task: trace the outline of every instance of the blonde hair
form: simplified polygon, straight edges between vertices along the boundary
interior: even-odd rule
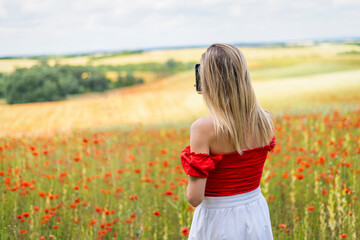
[[[248,134],[253,137],[258,146],[265,146],[269,144],[274,134],[274,125],[272,117],[269,113],[261,108],[256,98],[252,85],[249,72],[245,58],[241,51],[237,47],[227,44],[213,44],[202,55],[200,63],[200,75],[203,98],[214,121],[216,137],[221,131],[227,137],[231,139],[233,146],[240,155],[243,150],[250,148],[247,140]]]

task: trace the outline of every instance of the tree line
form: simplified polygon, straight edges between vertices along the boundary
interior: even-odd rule
[[[93,66],[89,65],[83,66],[79,66],[63,65],[57,64],[53,66],[48,65],[47,58],[39,59],[39,64],[29,68],[18,68],[13,73],[7,74],[0,73],[0,98],[5,98],[8,104],[50,101],[64,100],[68,94],[79,94],[91,92],[102,92],[111,89],[125,87],[137,84],[143,84],[144,80],[133,75],[133,71],[146,71],[155,72],[159,78],[194,68],[194,62],[185,63],[176,61],[173,59],[169,59],[164,63],[146,63],[119,65],[107,65]],[[118,76],[116,81],[112,81],[106,77],[105,72],[112,71],[118,72]],[[127,72],[124,77],[121,72]]]
[[[116,81],[112,81],[105,76],[105,73],[98,68],[91,66],[80,66],[60,65],[50,66],[44,62],[29,68],[18,68],[11,74],[0,74],[0,98],[5,98],[8,104],[51,101],[65,100],[68,94],[79,94],[91,92],[102,92],[110,89],[145,83],[143,79],[135,77],[130,71],[124,76],[119,76]]]
[[[133,64],[117,65],[100,65],[96,66],[103,71],[124,71],[128,72],[139,71],[147,71],[156,73],[160,76],[158,77],[163,77],[171,75],[180,72],[188,70],[195,68],[194,67],[195,62],[183,62],[177,61],[171,58],[166,61],[167,62],[162,63],[158,62],[149,62]]]

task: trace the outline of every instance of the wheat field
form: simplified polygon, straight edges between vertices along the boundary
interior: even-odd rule
[[[74,128],[109,127],[118,126],[131,126],[135,124],[153,125],[185,123],[192,121],[208,113],[201,95],[197,94],[193,86],[194,76],[193,71],[189,71],[144,85],[139,85],[98,94],[90,94],[64,101],[10,105],[0,104],[1,120],[0,132],[4,135],[9,134],[21,135],[26,134],[50,134],[57,131],[68,131]],[[336,103],[341,105],[343,101],[349,101],[355,104],[359,101],[360,83],[360,70],[349,71],[312,76],[253,82],[254,88],[260,103],[263,107],[277,113],[308,106],[319,107],[327,104]]]
[[[71,129],[100,127],[130,127],[136,124],[150,125],[175,124],[188,123],[208,113],[201,95],[197,94],[193,86],[194,82],[194,72],[190,70],[161,79],[156,79],[156,74],[148,72],[136,72],[136,75],[148,79],[145,84],[110,91],[103,93],[91,93],[78,96],[71,96],[64,101],[7,105],[3,99],[0,103],[1,120],[0,131],[1,135],[10,134],[20,136],[24,134],[51,134],[55,132],[65,132]],[[360,72],[356,67],[358,56],[341,55],[341,53],[358,49],[357,45],[331,44],[324,43],[316,46],[298,47],[264,47],[260,48],[250,47],[241,48],[247,59],[255,91],[261,106],[275,113],[280,113],[312,107],[330,106],[336,104],[340,106],[347,102],[355,105],[359,102],[360,82]],[[114,64],[165,61],[170,58],[183,61],[197,61],[205,49],[196,49],[161,50],[151,51],[136,54],[95,60],[91,64]],[[82,64],[87,61],[87,57],[75,57],[60,59],[61,64]],[[4,60],[0,61],[0,69],[14,67],[16,60]],[[19,59],[17,63],[29,66],[35,63],[30,60]],[[108,72],[107,76],[116,80],[117,72]]]

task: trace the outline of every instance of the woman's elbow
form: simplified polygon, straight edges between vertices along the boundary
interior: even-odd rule
[[[204,196],[187,196],[188,202],[194,207],[196,207],[201,204],[201,203],[204,199]]]
[[[201,203],[204,199],[206,180],[207,179],[202,178],[198,178],[196,177],[190,176],[189,182],[186,190],[186,194],[188,202],[194,207],[196,207],[201,204]]]

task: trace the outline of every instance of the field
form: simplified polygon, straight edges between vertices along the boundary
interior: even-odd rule
[[[186,239],[194,210],[187,201],[185,194],[187,178],[180,165],[180,153],[189,143],[189,130],[191,122],[208,113],[201,96],[194,91],[194,71],[186,71],[166,78],[149,81],[145,84],[102,93],[72,96],[66,101],[10,105],[0,104],[0,210],[0,239]],[[342,44],[321,44],[316,46],[302,47],[244,48],[256,94],[262,107],[275,113],[277,145],[266,160],[261,185],[262,191],[269,204],[274,239],[360,239],[360,204],[359,188],[360,168],[359,160],[360,152],[360,55],[350,53],[359,49],[358,45]],[[152,52],[93,60],[91,64],[122,64],[132,62],[165,61],[170,58],[185,61],[197,61],[205,49],[184,49]],[[0,60],[0,69],[5,68],[1,61],[6,62],[8,70],[15,66],[4,60]],[[76,64],[76,58],[59,59],[72,64]],[[87,61],[80,57],[77,62]]]
[[[163,79],[153,79],[157,76],[148,72],[136,73],[148,79],[147,84],[109,91],[101,94],[89,94],[78,96],[70,96],[70,100],[53,102],[21,104],[10,106],[0,101],[1,120],[0,135],[10,134],[20,136],[24,134],[48,135],[57,132],[65,132],[75,128],[104,128],[114,127],[131,128],[133,124],[156,125],[160,126],[182,124],[187,125],[201,116],[209,114],[200,95],[196,94],[194,87],[194,75],[193,71],[179,73]],[[307,47],[266,47],[258,48],[250,47],[242,49],[247,58],[254,87],[260,103],[264,107],[275,113],[282,113],[288,111],[296,111],[314,109],[318,107],[353,105],[358,105],[360,86],[360,54],[343,54],[360,49],[358,45],[342,44],[324,44]],[[135,58],[139,62],[147,62],[155,55],[153,61],[165,61],[171,58],[178,60],[198,61],[204,49],[183,49],[146,52],[138,54],[100,59],[94,61],[109,61],[116,65]],[[85,57],[57,59],[59,62],[76,64]],[[3,63],[7,61],[14,62],[10,60],[0,60],[0,70]],[[109,72],[107,76],[114,78],[114,73]]]
[[[149,129],[137,127],[131,130],[91,131],[78,131],[68,135],[56,135],[51,138],[3,138],[0,145],[1,163],[0,179],[2,188],[0,193],[1,225],[1,239],[41,239],[41,237],[61,239],[172,239],[185,239],[191,223],[191,219],[194,209],[187,203],[185,193],[187,178],[181,167],[179,158],[180,152],[189,142],[189,128]],[[262,191],[268,202],[274,235],[274,239],[339,239],[346,234],[348,239],[356,239],[360,236],[359,223],[360,208],[359,187],[360,168],[358,160],[360,152],[360,108],[342,113],[335,111],[318,114],[294,115],[281,115],[277,117],[277,144],[274,150],[270,153],[263,172]]]

